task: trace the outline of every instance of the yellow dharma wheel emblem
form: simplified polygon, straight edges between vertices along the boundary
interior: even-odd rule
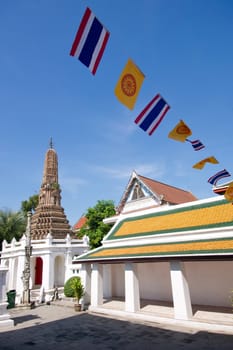
[[[132,74],[127,74],[123,76],[121,82],[121,88],[124,94],[130,97],[134,95],[135,95],[136,91],[136,80]]]

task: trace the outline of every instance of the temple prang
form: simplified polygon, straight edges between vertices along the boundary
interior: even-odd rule
[[[39,202],[34,214],[32,215],[31,226],[31,239],[42,239],[46,238],[48,234],[51,234],[53,238],[65,238],[69,234],[73,237],[73,232],[64,212],[64,210],[61,205],[61,190],[58,179],[58,158],[51,139],[50,142],[50,147],[47,151],[45,156],[43,176],[42,182],[39,195]]]

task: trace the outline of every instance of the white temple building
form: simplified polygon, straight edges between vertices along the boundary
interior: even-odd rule
[[[76,239],[67,219],[64,210],[61,206],[61,191],[58,180],[58,161],[57,154],[50,143],[50,147],[46,153],[44,165],[43,179],[39,195],[39,203],[31,219],[30,232],[30,244],[31,248],[30,267],[30,281],[31,297],[39,297],[42,288],[45,300],[49,300],[54,292],[54,288],[58,288],[62,292],[66,280],[73,275],[79,273],[79,265],[72,266],[72,260],[84,252],[89,250],[88,239]],[[6,292],[12,290],[16,290],[16,304],[20,304],[22,301],[23,292],[25,288],[23,282],[23,276],[25,269],[25,248],[27,244],[26,232],[18,242],[14,239],[9,243],[3,241],[1,256],[1,265],[8,268],[8,272],[6,278]]]
[[[231,298],[233,287],[233,209],[232,203],[226,200],[223,195],[201,200],[197,200],[191,193],[152,180],[139,175],[134,172],[126,188],[119,206],[118,214],[114,217],[106,219],[105,222],[113,222],[114,226],[102,241],[102,246],[81,255],[76,262],[82,265],[83,278],[87,292],[85,297],[91,311],[125,317],[132,315],[137,318],[151,319],[155,316],[162,316],[155,307],[159,306],[169,306],[171,319],[187,321],[193,320],[194,315],[199,309],[212,310],[218,307],[231,312]],[[149,307],[149,317],[147,311]]]

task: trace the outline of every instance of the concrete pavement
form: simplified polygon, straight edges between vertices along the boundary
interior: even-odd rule
[[[78,349],[82,348],[86,350],[93,349],[98,350],[113,349],[132,350],[153,349],[160,350],[164,349],[173,350],[185,349],[212,350],[232,350],[233,346],[233,335],[224,333],[214,333],[195,329],[191,327],[184,327],[174,324],[164,324],[153,322],[144,322],[140,320],[126,319],[104,315],[94,314],[88,311],[78,313],[74,311],[72,304],[66,303],[61,301],[50,305],[43,304],[33,309],[19,309],[21,308],[8,309],[15,324],[14,327],[5,327],[0,329],[0,350],[7,350],[20,349],[49,350]]]

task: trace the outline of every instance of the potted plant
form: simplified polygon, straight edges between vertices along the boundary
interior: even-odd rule
[[[73,279],[72,278],[71,284],[71,288],[72,288],[75,300],[75,302],[74,307],[76,311],[81,311],[81,308],[82,306],[80,302],[80,299],[84,296],[85,292],[84,287],[81,281],[80,277],[78,277]]]

